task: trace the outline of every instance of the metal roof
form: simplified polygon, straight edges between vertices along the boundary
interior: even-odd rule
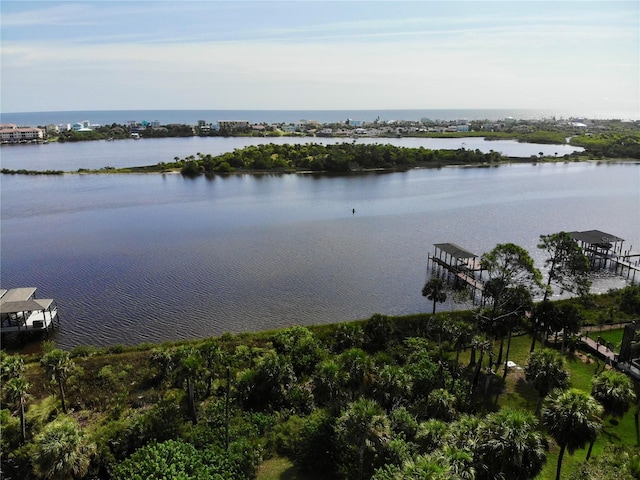
[[[604,244],[620,242],[625,240],[614,235],[604,232],[597,230],[591,230],[580,232],[575,231],[569,233],[575,240],[583,242],[592,245]]]
[[[478,255],[469,251],[464,249],[461,247],[453,243],[440,243],[438,244],[434,244],[435,247],[447,253],[455,258],[476,258]]]
[[[25,312],[32,311],[39,311],[45,309],[42,305],[34,300],[21,300],[23,301],[2,302],[0,305],[0,313],[4,314],[13,313]]]
[[[22,288],[17,288],[8,290],[5,294],[0,297],[0,303],[11,302],[24,301],[28,300],[35,294],[36,288],[32,287],[24,287]]]

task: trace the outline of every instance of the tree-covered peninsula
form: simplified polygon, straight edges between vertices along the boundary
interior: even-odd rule
[[[399,147],[386,144],[361,144],[350,142],[325,145],[313,143],[307,144],[289,144],[279,145],[271,143],[239,149],[216,156],[201,153],[181,159],[176,157],[174,165],[164,165],[165,167],[180,168],[182,173],[186,175],[225,173],[236,171],[272,171],[291,172],[304,171],[342,173],[381,169],[388,170],[421,167],[441,167],[447,165],[487,165],[496,164],[510,160],[498,152],[483,153],[478,150],[468,150],[463,148],[455,150],[434,150],[422,148]]]

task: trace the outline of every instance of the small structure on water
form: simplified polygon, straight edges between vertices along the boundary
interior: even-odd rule
[[[55,325],[59,325],[59,320],[56,302],[52,299],[37,299],[35,296],[36,288],[32,287],[25,287],[7,290],[5,289],[0,289],[0,314],[1,326],[0,331],[3,335],[10,333],[33,333],[44,332],[48,333]]]
[[[478,292],[482,295],[484,290],[484,285],[482,279],[482,268],[477,254],[469,251],[453,243],[439,243],[434,245],[435,251],[433,255],[429,254],[427,265],[431,265],[432,269],[438,273],[442,270],[447,278],[453,276],[456,281],[461,281],[466,286],[471,288],[472,292],[472,297],[474,301]]]
[[[635,254],[631,253],[631,249],[627,250],[623,250],[623,239],[611,234],[597,230],[568,232],[578,243],[589,260],[593,270],[602,269],[607,269],[614,270],[616,274],[625,275],[634,283],[636,272],[640,272],[640,254]]]

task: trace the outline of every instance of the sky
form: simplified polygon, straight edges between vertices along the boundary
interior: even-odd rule
[[[2,0],[0,5],[1,39],[0,60],[1,112],[163,109],[293,110],[401,109],[476,109],[497,108],[542,109],[598,115],[626,112],[625,118],[640,118],[640,1],[594,1],[587,0],[409,1],[269,1],[182,1],[144,0],[56,1]]]

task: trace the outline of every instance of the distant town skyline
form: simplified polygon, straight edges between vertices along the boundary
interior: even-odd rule
[[[127,2],[106,0],[76,2],[3,0],[0,5],[2,34],[1,65],[1,112],[160,109],[280,110],[412,109],[545,109],[587,115],[640,118],[640,2],[632,1],[613,2],[512,0],[494,1],[245,1]]]

